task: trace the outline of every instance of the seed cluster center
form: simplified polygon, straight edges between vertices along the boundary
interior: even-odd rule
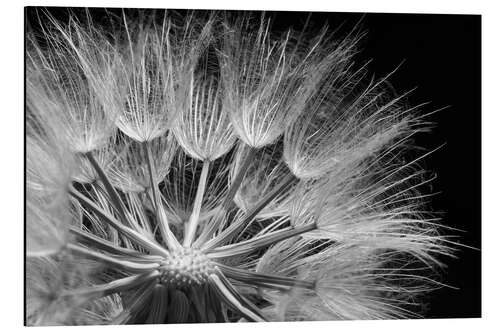
[[[180,287],[191,285],[200,285],[206,282],[209,276],[214,270],[214,265],[201,251],[189,248],[185,248],[173,253],[163,261],[160,269],[162,274],[160,278],[160,283],[171,286]]]

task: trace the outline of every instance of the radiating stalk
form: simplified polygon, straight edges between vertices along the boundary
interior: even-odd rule
[[[268,246],[304,233],[317,229],[316,223],[310,223],[305,225],[296,227],[288,227],[270,233],[237,243],[216,248],[208,252],[207,255],[211,258],[225,258],[252,252],[260,248]]]
[[[115,280],[108,283],[93,286],[74,290],[70,290],[63,292],[61,296],[66,297],[73,297],[94,298],[103,297],[115,293],[131,289],[142,284],[152,280],[156,278],[160,275],[160,272],[156,270],[142,274],[138,274]]]
[[[252,272],[248,270],[240,269],[220,264],[218,266],[222,273],[228,277],[242,282],[252,284],[261,283],[271,285],[276,285],[284,287],[295,287],[313,290],[315,289],[315,283],[311,281],[297,279],[289,277],[284,277],[275,275]]]
[[[256,305],[249,301],[249,300],[236,290],[236,289],[226,277],[221,270],[217,267],[216,269],[217,275],[226,288],[233,294],[242,305],[251,310],[255,314],[263,320],[266,320],[263,318],[265,318],[262,312]]]
[[[202,250],[209,250],[214,248],[226,242],[233,237],[239,232],[242,227],[246,227],[258,214],[263,209],[274,199],[288,186],[295,180],[294,174],[290,174],[284,178],[279,185],[275,187],[272,191],[262,198],[253,208],[249,210],[241,220],[233,222],[231,225],[218,235],[203,245]]]
[[[90,244],[94,247],[108,252],[113,254],[129,256],[140,256],[143,254],[137,251],[127,248],[125,248],[118,246],[113,243],[89,233],[74,227],[70,227],[70,232],[74,234],[78,238],[82,241]]]
[[[185,231],[183,245],[184,247],[188,247],[191,245],[194,238],[199,221],[199,217],[204,194],[205,192],[206,183],[210,164],[210,161],[206,160],[203,163],[201,174],[199,180],[196,194],[192,212],[189,219],[188,223],[184,231]]]
[[[219,209],[212,218],[208,224],[208,225],[203,231],[199,238],[195,241],[194,245],[197,249],[205,245],[202,245],[213,235],[220,225],[233,204],[234,197],[242,182],[247,170],[256,154],[258,150],[251,147],[246,156],[240,165],[235,177],[234,177],[224,200]]]
[[[252,321],[261,322],[265,321],[265,320],[248,308],[243,305],[235,296],[235,294],[228,289],[221,280],[217,274],[214,273],[209,276],[209,280],[211,285],[213,289],[222,300],[229,306],[235,310],[241,313],[243,316]]]
[[[277,284],[271,284],[258,281],[252,282],[252,284],[255,288],[261,288],[275,290],[283,293],[287,293],[292,290],[292,287],[285,286]]]
[[[100,196],[96,202],[103,202],[101,198],[103,195],[106,200],[110,202],[109,195],[104,187],[103,189],[102,183],[96,182],[91,184],[96,196]],[[128,226],[139,232],[142,230],[138,229],[136,223],[134,219],[128,212],[128,210],[124,210],[127,217],[126,223],[128,223],[127,227]],[[132,244],[130,240],[126,236],[125,238],[121,233],[119,239],[123,242],[127,248],[132,248]],[[117,231],[113,229],[110,229],[111,235],[110,235],[114,240],[118,235],[116,235]]]
[[[116,208],[123,223],[128,226],[133,227],[137,231],[139,231],[136,226],[134,220],[128,215],[123,202],[113,186],[112,185],[106,175],[93,155],[90,151],[87,156],[93,167],[98,173],[102,183],[106,186],[104,188],[98,183],[93,184],[94,188],[95,186],[96,195],[103,195],[112,202],[112,205]],[[131,247],[130,240],[122,235],[121,239],[127,246]]]
[[[80,201],[79,202],[98,215],[102,219],[101,221],[106,223],[110,225],[123,235],[136,242],[137,244],[142,246],[153,253],[164,257],[169,255],[168,251],[159,245],[153,240],[150,239],[130,228],[123,225],[112,216],[103,210],[92,201],[82,194],[73,188],[70,188],[70,194]]]
[[[131,225],[129,221],[125,212],[125,207],[120,197],[110,182],[104,171],[101,167],[98,162],[93,155],[92,152],[87,152],[85,155],[95,170],[98,174],[104,186],[109,198],[113,205],[117,210],[119,215],[123,222],[127,224],[127,225]]]
[[[119,268],[131,271],[144,271],[153,270],[161,266],[157,263],[136,263],[128,260],[124,260],[120,259],[98,252],[73,244],[67,244],[67,248],[71,251],[78,254],[115,266]]]
[[[277,230],[285,224],[287,224],[289,220],[289,216],[280,216],[280,217],[266,226],[258,232],[255,236],[261,236],[272,232]]]
[[[162,236],[168,248],[175,250],[180,248],[180,244],[169,228],[167,216],[165,212],[161,203],[159,190],[155,178],[156,173],[155,172],[150,144],[146,140],[143,144],[147,160],[151,191],[152,191],[155,210],[157,220],[160,230]]]

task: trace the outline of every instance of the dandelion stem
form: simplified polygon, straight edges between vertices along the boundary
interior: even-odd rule
[[[232,237],[243,227],[248,225],[262,209],[266,207],[270,202],[295,180],[294,174],[290,174],[284,178],[280,184],[257,203],[253,208],[249,210],[241,220],[237,221],[232,224],[221,233],[209,241],[204,245],[203,250],[208,250],[213,249],[221,244],[222,244]]]
[[[151,190],[152,192],[155,210],[156,215],[161,234],[168,248],[172,249],[176,249],[180,248],[180,244],[169,228],[167,216],[164,210],[160,200],[160,195],[157,184],[155,180],[155,170],[152,157],[151,147],[148,141],[146,141],[142,144],[146,154],[150,181]]]
[[[138,243],[138,244],[151,251],[152,253],[160,255],[164,257],[169,255],[169,252],[152,240],[139,233],[134,230],[123,225],[113,217],[99,207],[92,201],[73,188],[70,188],[70,194],[80,201],[84,205],[98,215],[102,220],[102,221],[107,223],[113,227],[119,232],[130,239]]]
[[[313,230],[317,229],[316,223],[311,223],[297,227],[289,227],[261,236],[237,243],[216,248],[210,251],[207,255],[212,258],[225,258],[233,256],[252,252],[260,248],[265,247],[290,238]]]
[[[205,190],[208,172],[210,164],[210,160],[204,160],[203,165],[200,177],[194,203],[192,213],[190,217],[187,225],[185,229],[185,235],[183,243],[183,247],[188,247],[191,245],[195,235],[197,226],[199,222],[199,217],[203,198]]]
[[[151,270],[155,269],[159,267],[159,263],[137,263],[127,260],[122,260],[115,257],[111,257],[108,255],[85,248],[78,245],[72,244],[68,244],[67,246],[69,250],[75,253],[109,264],[116,266],[119,268],[131,271],[140,271]]]

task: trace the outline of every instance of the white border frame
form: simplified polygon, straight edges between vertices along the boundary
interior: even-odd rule
[[[192,332],[201,330],[220,333],[237,331],[248,332],[258,330],[267,332],[305,330],[323,332],[425,332],[449,331],[468,332],[488,332],[500,327],[499,254],[500,219],[498,214],[500,179],[500,128],[500,110],[497,102],[500,91],[499,79],[500,45],[500,23],[499,6],[494,1],[470,0],[466,1],[420,0],[409,1],[393,0],[364,0],[326,1],[308,0],[292,5],[292,1],[258,0],[239,2],[228,0],[193,1],[189,0],[169,0],[157,1],[147,0],[27,1],[3,5],[0,12],[1,38],[2,45],[0,66],[1,80],[0,138],[2,159],[0,177],[2,184],[0,198],[2,212],[0,242],[2,247],[0,252],[2,297],[0,301],[1,326],[7,332],[28,329],[23,326],[23,220],[24,214],[23,205],[24,163],[23,128],[24,74],[23,62],[24,6],[60,6],[170,8],[282,10],[360,12],[478,14],[482,15],[482,168],[483,189],[482,246],[483,267],[482,272],[483,319],[458,319],[379,321],[282,323],[256,324],[229,324],[134,326],[64,327],[36,328],[37,332],[68,331],[80,331],[107,332],[111,331],[130,332],[139,330],[158,331]]]

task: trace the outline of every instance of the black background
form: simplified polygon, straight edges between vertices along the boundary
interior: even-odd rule
[[[360,22],[362,28],[368,32],[362,43],[361,59],[371,60],[370,69],[379,77],[388,74],[404,61],[390,80],[397,92],[402,93],[417,88],[409,97],[411,105],[430,102],[423,110],[429,112],[446,107],[429,118],[436,125],[431,133],[415,137],[415,144],[430,150],[445,145],[425,159],[424,166],[438,177],[432,183],[432,191],[438,193],[432,200],[431,209],[441,214],[443,224],[459,229],[464,232],[453,232],[461,243],[479,250],[463,248],[456,254],[458,259],[444,258],[446,266],[443,271],[445,283],[459,289],[444,288],[432,293],[428,300],[426,318],[460,318],[481,316],[481,199],[481,17],[477,15],[401,14],[379,13],[313,13],[310,18],[311,24],[320,27],[325,23],[334,28],[342,24],[348,27]],[[306,21],[307,13],[279,12],[273,14],[277,26],[284,27],[291,25],[301,29],[301,23]]]
[[[443,224],[465,231],[458,233],[461,243],[480,249],[481,245],[481,51],[481,16],[474,15],[323,13],[313,13],[310,17],[311,26],[319,28],[325,23],[335,28],[343,23],[352,27],[361,19],[361,27],[369,32],[361,44],[363,49],[360,55],[364,60],[373,59],[369,68],[379,77],[391,72],[404,60],[403,64],[391,78],[391,82],[398,93],[417,87],[410,97],[410,102],[414,105],[424,102],[432,102],[425,109],[429,112],[449,105],[446,110],[438,112],[430,118],[436,125],[432,133],[419,135],[415,144],[430,149],[446,144],[425,160],[425,167],[436,175],[437,179],[432,184],[432,191],[440,193],[432,199],[431,210],[442,213]],[[445,258],[447,266],[444,270],[445,282],[459,289],[444,288],[432,293],[428,300],[427,318],[481,317],[481,251],[463,248],[456,259]],[[268,12],[273,19],[275,30],[285,29],[290,25],[300,30],[309,13],[291,12]],[[64,20],[67,16],[67,9],[50,10],[53,16]],[[32,10],[28,11],[27,21],[36,24]],[[104,15],[101,10],[97,15]]]
[[[366,26],[369,30],[368,41],[365,48],[367,56],[373,57],[377,71],[387,72],[402,60],[407,60],[391,81],[397,90],[418,87],[411,99],[416,103],[431,101],[430,110],[450,106],[445,110],[437,113],[431,118],[437,124],[432,134],[417,138],[417,145],[434,148],[445,142],[445,146],[429,156],[426,162],[428,169],[434,171],[438,178],[433,182],[434,190],[441,193],[433,199],[433,209],[445,212],[442,223],[466,231],[459,234],[461,243],[480,249],[481,227],[481,79],[481,22],[479,16],[439,15],[392,15],[378,14],[365,16]],[[446,281],[460,290],[442,289],[433,294],[427,317],[479,317],[481,312],[481,256],[479,251],[463,249],[456,260],[447,260]]]

